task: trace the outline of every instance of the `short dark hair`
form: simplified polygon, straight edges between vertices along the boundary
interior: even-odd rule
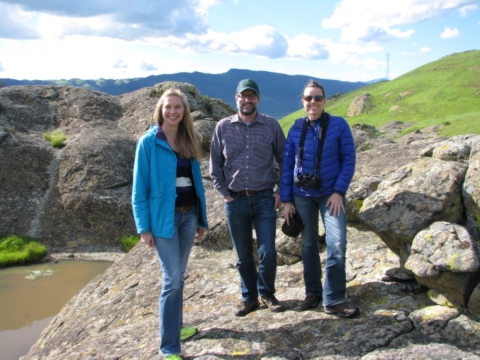
[[[326,93],[324,87],[318,82],[313,80],[309,80],[305,86],[303,90],[304,90],[309,87],[313,87],[320,88],[322,91],[324,97],[326,98]]]

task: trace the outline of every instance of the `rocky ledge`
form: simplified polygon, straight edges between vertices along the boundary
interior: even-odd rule
[[[184,320],[186,325],[198,327],[199,333],[182,344],[183,354],[186,359],[446,359],[480,359],[480,324],[465,310],[439,306],[431,300],[423,286],[400,276],[399,259],[374,233],[363,229],[350,227],[347,259],[348,287],[347,291],[349,299],[360,307],[361,315],[354,319],[343,319],[327,314],[319,307],[311,311],[301,312],[298,305],[304,296],[302,263],[278,267],[277,282],[277,295],[287,308],[286,312],[274,314],[263,307],[243,318],[234,317],[233,312],[239,301],[239,280],[232,251],[224,250],[218,251],[195,245],[190,259],[185,288]],[[161,286],[161,274],[155,252],[139,244],[120,261],[116,262],[72,299],[50,323],[37,342],[23,359],[160,359],[158,328],[158,297]]]

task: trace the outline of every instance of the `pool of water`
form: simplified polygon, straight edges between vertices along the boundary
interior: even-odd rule
[[[40,334],[50,321],[70,299],[98,275],[104,272],[112,263],[108,261],[62,260],[61,261],[25,266],[19,266],[0,269],[0,352],[2,360],[16,360],[21,356],[25,355],[38,338]]]

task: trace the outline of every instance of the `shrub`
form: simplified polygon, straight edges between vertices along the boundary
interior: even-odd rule
[[[130,237],[125,237],[121,239],[121,246],[123,251],[128,253],[139,241],[140,240],[138,236],[128,236]]]
[[[45,133],[44,132],[43,137],[46,141],[50,142],[53,147],[63,147],[66,139],[67,138],[65,134],[64,134],[60,131],[54,131],[52,132]]]
[[[45,256],[47,252],[45,246],[26,236],[21,236],[11,235],[6,237],[0,237],[0,266],[15,265],[29,263],[37,260]]]

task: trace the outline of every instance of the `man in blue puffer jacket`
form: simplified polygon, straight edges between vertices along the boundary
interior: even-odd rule
[[[283,215],[288,225],[294,208],[305,224],[302,234],[302,255],[306,293],[306,297],[300,305],[301,310],[315,309],[323,298],[324,312],[349,318],[359,314],[359,309],[346,300],[346,275],[345,266],[346,244],[346,232],[345,195],[354,174],[356,157],[354,140],[349,126],[345,119],[323,112],[326,101],[324,87],[314,81],[309,81],[304,89],[302,103],[307,114],[305,118],[297,119],[289,131],[284,152],[280,189],[281,200],[284,204]],[[321,268],[318,241],[318,226],[320,212],[326,233],[327,254],[324,287],[321,282]]]

